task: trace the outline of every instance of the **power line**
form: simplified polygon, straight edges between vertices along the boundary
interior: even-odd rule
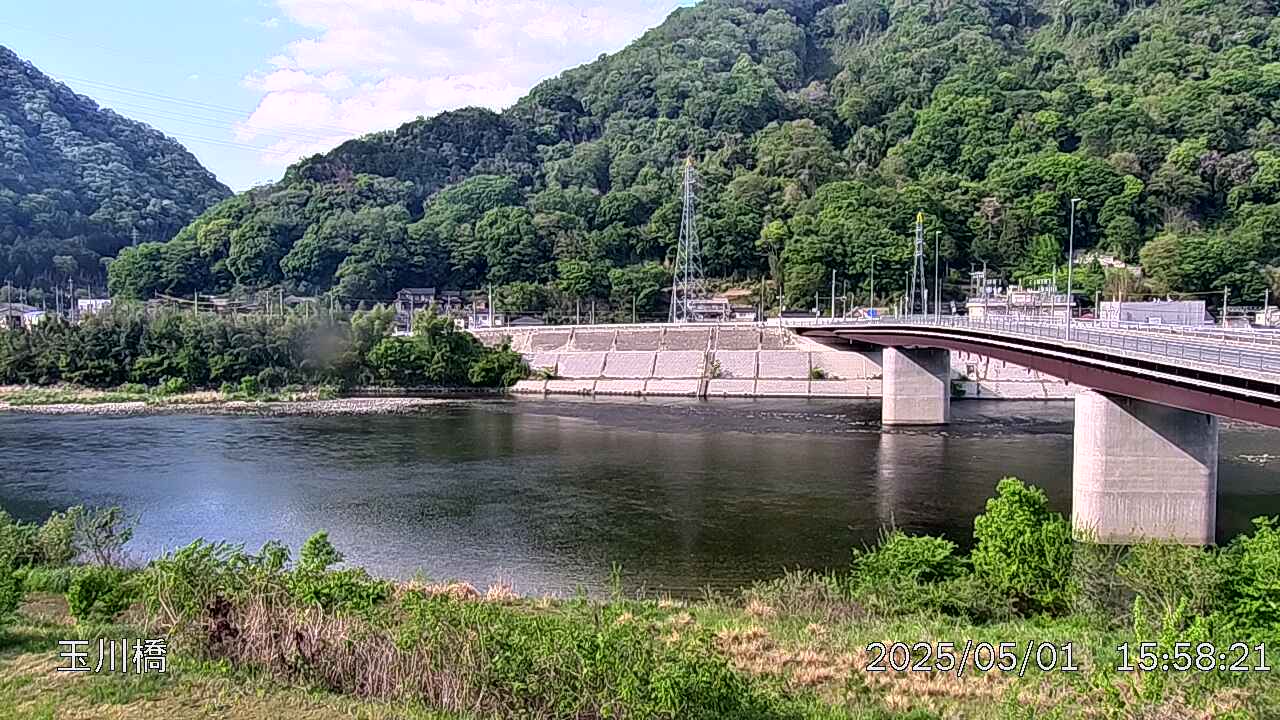
[[[60,79],[69,80],[86,85],[128,95],[132,95],[150,99],[155,99],[204,111],[232,115],[239,119],[252,114],[254,110],[197,101],[143,90],[139,90],[62,73],[53,73]],[[356,133],[352,129],[318,124],[311,126],[290,125],[286,127],[307,127],[332,131],[350,135]]]
[[[253,125],[221,121],[215,118],[208,118],[200,116],[189,116],[176,112],[128,103],[114,103],[111,108],[127,108],[130,117],[141,116],[176,121],[217,129],[246,129],[262,135],[313,142],[336,142],[342,139],[335,135],[314,135],[283,131]]]

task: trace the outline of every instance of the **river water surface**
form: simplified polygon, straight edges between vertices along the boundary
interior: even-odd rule
[[[722,590],[779,574],[786,567],[829,568],[847,564],[851,549],[873,541],[884,525],[945,534],[962,543],[1000,476],[1016,475],[1045,488],[1057,510],[1070,513],[1071,403],[966,401],[953,404],[954,423],[946,428],[881,431],[878,401],[593,400],[497,399],[452,402],[418,416],[330,417],[135,416],[131,417],[0,415],[0,507],[28,520],[75,503],[120,504],[141,518],[131,550],[140,560],[201,537],[243,543],[253,549],[274,538],[296,547],[313,531],[324,529],[350,560],[386,576],[511,583],[523,594],[604,588],[616,562],[627,587],[688,594],[707,586]],[[1252,516],[1280,513],[1280,431],[1223,423],[1219,484],[1219,540],[1246,529]]]

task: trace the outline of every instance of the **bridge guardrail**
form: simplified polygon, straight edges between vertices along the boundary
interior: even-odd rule
[[[1259,337],[1256,342],[1241,342],[1235,338],[1245,333],[1201,334],[1196,328],[1184,333],[1165,327],[1162,332],[1151,332],[1151,326],[1113,322],[1073,321],[1068,341],[1066,323],[1061,321],[1033,321],[1009,318],[974,319],[963,316],[904,316],[878,319],[836,319],[824,318],[784,320],[783,325],[790,327],[821,327],[825,325],[858,325],[903,324],[938,327],[953,327],[995,331],[1004,334],[1040,339],[1048,339],[1080,345],[1241,369],[1280,374],[1280,338]]]

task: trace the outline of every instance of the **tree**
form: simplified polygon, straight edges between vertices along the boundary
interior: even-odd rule
[[[642,314],[652,314],[657,310],[662,291],[671,285],[671,274],[657,262],[648,263],[613,269],[609,271],[610,296],[612,305],[623,312],[625,317],[629,311],[635,311],[638,320]]]
[[[476,239],[485,249],[485,259],[488,267],[487,280],[495,285],[524,280],[538,280],[547,276],[551,252],[544,239],[539,237],[534,227],[530,213],[522,207],[502,207],[488,211],[476,225],[475,232]]]

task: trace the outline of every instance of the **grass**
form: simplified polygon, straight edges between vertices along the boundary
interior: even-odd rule
[[[1152,674],[1115,672],[1117,644],[1136,641],[1129,629],[1104,629],[1087,617],[1035,618],[976,625],[944,616],[916,615],[894,619],[864,614],[846,601],[815,600],[814,577],[794,574],[787,581],[760,586],[739,597],[691,602],[667,599],[559,600],[514,598],[508,591],[455,593],[445,584],[436,590],[468,603],[495,604],[521,614],[594,619],[616,615],[618,622],[644,623],[666,643],[710,632],[716,651],[751,682],[783,698],[786,718],[934,720],[938,719],[1011,720],[1042,718],[1243,719],[1280,716],[1280,685],[1265,674]],[[75,626],[60,595],[32,593],[0,637],[0,718],[300,718],[416,718],[424,720],[460,720],[476,716],[442,713],[411,702],[364,699],[297,685],[227,661],[201,660],[177,650],[170,654],[170,673],[139,676],[59,673],[58,640],[149,636],[126,619],[119,624]],[[970,670],[961,678],[952,673],[867,672],[870,642],[954,642],[960,647],[966,642],[1072,644],[1079,672],[1029,670],[1024,674]]]
[[[273,720],[284,716],[297,720],[357,719],[362,720],[473,720],[465,715],[436,712],[413,704],[360,700],[306,688],[284,686],[267,678],[221,664],[202,661],[178,652],[170,655],[168,672],[139,675],[57,672],[65,661],[58,657],[60,639],[91,640],[91,665],[96,663],[96,638],[147,638],[147,632],[129,623],[97,626],[76,626],[67,613],[65,602],[58,595],[30,594],[15,619],[0,631],[0,717],[12,720],[40,720],[58,718],[136,718],[142,720],[180,718],[240,718],[246,720]]]

